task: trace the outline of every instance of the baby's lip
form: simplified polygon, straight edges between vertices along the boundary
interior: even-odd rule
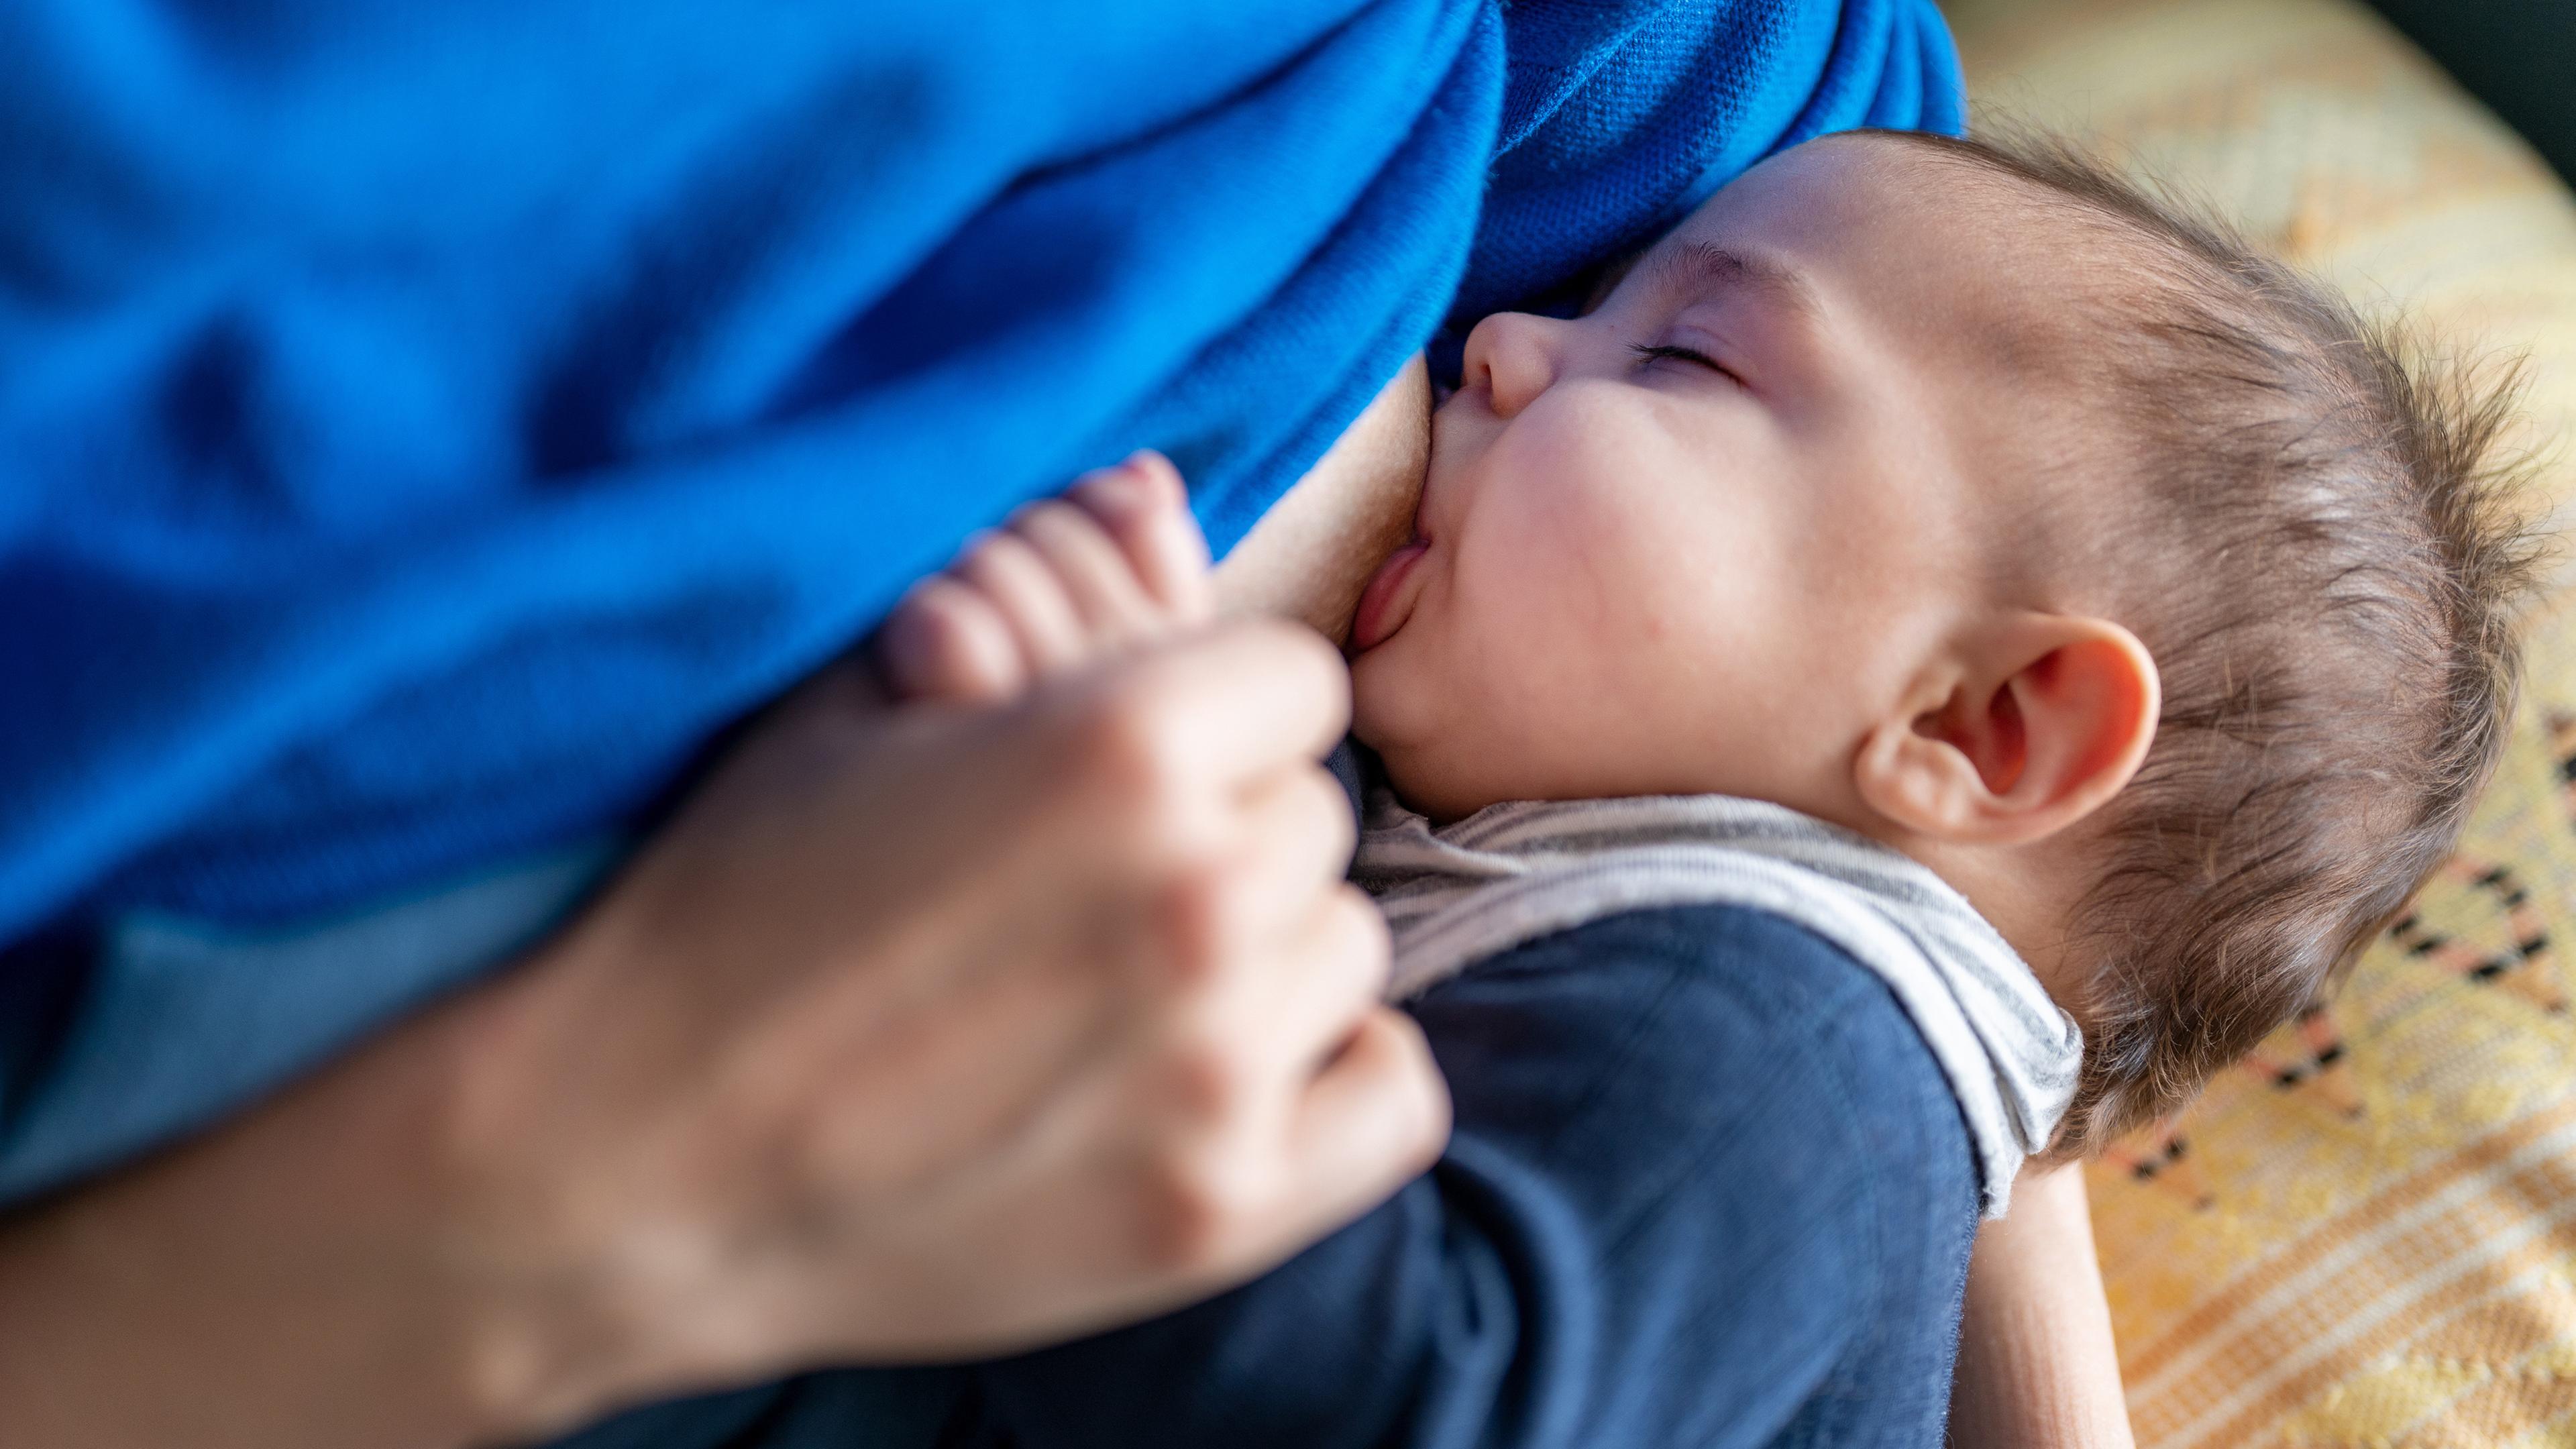
[[[1353,650],[1363,652],[1376,646],[1397,631],[1408,618],[1418,591],[1406,587],[1430,544],[1419,538],[1394,552],[1379,567],[1362,592],[1353,621],[1351,640]]]

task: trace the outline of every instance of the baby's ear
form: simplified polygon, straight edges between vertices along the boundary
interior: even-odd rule
[[[2042,839],[2087,816],[2126,785],[2147,754],[2160,709],[2160,679],[2151,657],[2135,636],[2117,624],[2094,618],[2023,613],[2004,621],[1923,679],[1910,697],[1866,738],[1854,763],[1855,785],[1869,807],[1907,831],[1964,844],[2023,844]]]

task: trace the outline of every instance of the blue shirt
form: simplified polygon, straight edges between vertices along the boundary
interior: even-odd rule
[[[1955,56],[1932,0],[989,0],[977,5],[662,0],[12,0],[0,9],[0,619],[0,942],[64,915],[150,909],[241,927],[297,923],[639,823],[713,735],[848,644],[970,531],[1143,444],[1173,455],[1222,554],[1457,307],[1475,313],[1567,284],[1781,145],[1858,124],[1956,129],[1962,112]]]

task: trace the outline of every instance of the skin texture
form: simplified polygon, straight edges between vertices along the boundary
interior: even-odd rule
[[[1346,639],[1363,588],[1385,558],[1412,537],[1414,515],[1429,460],[1431,388],[1422,358],[1411,360],[1306,476],[1272,508],[1216,569],[1213,580],[1220,608],[1228,614],[1272,615],[1298,619],[1337,642]]]
[[[2098,1273],[2082,1168],[2072,1165],[2026,1171],[2017,1183],[2010,1215],[1981,1229],[1971,1260],[1952,1399],[1948,1443],[1960,1449],[2132,1449],[2134,1439],[2125,1406],[2107,1299]]]
[[[2154,664],[2076,569],[2048,569],[2047,525],[2087,507],[2053,459],[2075,400],[2055,398],[2013,358],[2046,354],[2063,296],[2101,284],[2081,234],[2006,189],[1887,139],[1836,136],[1777,156],[1721,192],[1638,262],[1597,309],[1572,321],[1500,313],[1469,337],[1461,388],[1438,412],[1415,552],[1400,551],[1372,585],[1354,636],[1355,721],[1409,804],[1448,820],[1503,800],[1717,792],[1779,802],[1880,839],[1937,870],[1994,921],[2070,1008],[2082,997],[2057,929],[2082,889],[2085,818],[2126,783],[2150,744],[2158,699]]]

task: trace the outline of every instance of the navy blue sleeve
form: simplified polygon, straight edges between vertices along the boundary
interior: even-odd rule
[[[1026,1446],[1523,1446],[1939,1443],[1975,1198],[1975,1172],[1964,1128],[1935,1063],[1883,984],[1823,941],[1775,918],[1734,908],[1694,907],[1632,913],[1525,946],[1432,991],[1416,1007],[1453,1088],[1458,1128],[1442,1163],[1359,1222],[1242,1290],[1160,1321],[983,1369],[965,1442]]]

